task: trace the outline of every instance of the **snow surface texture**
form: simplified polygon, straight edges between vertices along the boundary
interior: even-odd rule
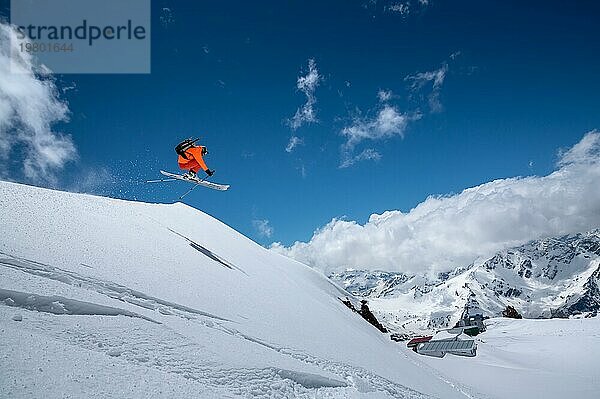
[[[600,229],[590,232],[536,240],[525,245],[499,252],[491,258],[440,276],[437,281],[431,281],[422,276],[407,276],[400,273],[357,271],[333,274],[332,279],[356,295],[368,297],[370,308],[386,327],[399,333],[418,334],[431,333],[440,328],[453,327],[467,305],[470,313],[482,313],[487,316],[500,316],[507,305],[512,306],[526,318],[539,318],[581,316],[596,316],[600,310]]]
[[[84,398],[162,398],[166,397],[265,398],[317,397],[322,398],[463,398],[470,391],[457,382],[424,369],[399,346],[347,308],[338,298],[348,294],[321,274],[300,263],[264,249],[212,217],[182,204],[164,205],[140,203],[49,190],[0,181],[0,398],[70,397]]]
[[[476,357],[467,359],[460,357],[448,355],[441,359],[419,355],[407,349],[406,352],[417,362],[435,370],[440,378],[458,382],[464,386],[470,386],[476,397],[485,398],[504,398],[508,399],[521,398],[597,398],[600,391],[599,367],[600,363],[600,317],[584,319],[520,320],[500,318],[486,320],[487,331],[476,337],[478,348]]]

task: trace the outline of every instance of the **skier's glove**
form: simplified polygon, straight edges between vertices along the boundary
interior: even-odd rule
[[[215,171],[213,170],[208,169],[205,171],[206,173],[209,177],[213,175]]]

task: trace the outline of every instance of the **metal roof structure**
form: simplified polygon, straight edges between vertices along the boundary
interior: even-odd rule
[[[475,356],[477,346],[474,340],[437,340],[423,343],[418,345],[417,351],[418,353],[437,357],[442,357],[447,353],[464,356]]]

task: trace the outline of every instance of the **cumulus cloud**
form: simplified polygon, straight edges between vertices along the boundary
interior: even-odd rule
[[[319,73],[314,59],[308,59],[308,70],[306,75],[297,77],[297,89],[303,93],[306,97],[306,102],[302,106],[298,108],[294,116],[289,120],[289,124],[292,130],[296,130],[304,124],[317,122],[315,107],[316,101],[315,92],[323,78]]]
[[[559,158],[558,165],[561,167],[565,167],[573,164],[594,165],[600,161],[599,131],[592,131],[584,136],[582,140],[571,148],[565,150],[561,149],[559,152]]]
[[[255,229],[260,236],[268,238],[272,237],[274,230],[270,223],[270,221],[265,219],[256,219],[252,221],[252,223]]]
[[[343,128],[340,133],[346,140],[341,149],[342,157],[340,167],[343,168],[350,166],[359,160],[370,159],[379,159],[380,157],[367,156],[364,151],[356,157],[354,154],[355,147],[360,143],[366,140],[378,140],[387,139],[396,136],[403,137],[409,122],[420,118],[420,114],[409,114],[400,112],[395,106],[388,104],[382,104],[377,111],[375,116],[371,118],[367,118],[360,116],[354,117],[351,124]],[[370,150],[371,155],[375,154],[374,150]]]
[[[406,213],[396,210],[372,215],[364,226],[356,222],[336,218],[316,231],[309,242],[297,242],[290,247],[275,243],[272,249],[320,269],[326,273],[348,269],[377,269],[431,275],[469,264],[478,258],[492,255],[496,251],[521,244],[534,239],[600,228],[600,131],[593,131],[586,134],[580,142],[560,153],[556,171],[546,176],[516,177],[492,181],[449,196],[431,196]]]
[[[76,156],[76,149],[69,135],[53,131],[52,127],[57,122],[66,121],[68,116],[68,108],[66,103],[60,100],[56,86],[50,78],[44,75],[47,71],[35,66],[32,57],[28,53],[19,51],[19,41],[13,28],[6,24],[0,23],[0,166],[3,171],[7,171],[9,161],[19,159],[23,169],[24,177],[35,182],[52,182],[56,180],[55,173]]]

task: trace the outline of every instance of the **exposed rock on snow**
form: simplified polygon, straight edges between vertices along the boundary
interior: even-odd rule
[[[359,312],[364,319],[374,326],[380,331],[383,333],[387,333],[387,330],[383,326],[377,319],[370,310],[369,308],[366,300],[362,300],[364,301],[361,301],[361,308]]]
[[[522,315],[518,313],[518,311],[513,307],[509,305],[508,305],[504,311],[502,312],[502,316],[507,318],[522,319]]]

